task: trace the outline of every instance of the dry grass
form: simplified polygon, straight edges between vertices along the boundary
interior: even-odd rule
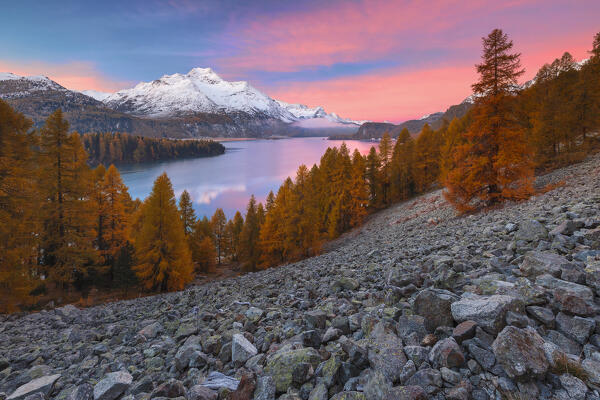
[[[558,375],[566,373],[576,377],[585,382],[589,381],[588,380],[588,375],[584,368],[582,367],[580,363],[569,358],[565,353],[557,354],[554,359],[555,365],[552,372]]]

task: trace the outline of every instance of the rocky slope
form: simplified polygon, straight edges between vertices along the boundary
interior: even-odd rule
[[[565,180],[567,184],[525,202],[466,217],[457,217],[438,191],[378,213],[359,230],[339,239],[328,253],[298,263],[191,288],[181,292],[113,303],[84,310],[69,306],[38,313],[0,317],[0,390],[11,399],[144,399],[148,398],[321,400],[366,399],[600,399],[600,315],[598,305],[600,283],[600,155],[537,180],[540,185]]]

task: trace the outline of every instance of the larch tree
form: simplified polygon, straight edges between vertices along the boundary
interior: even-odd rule
[[[260,259],[259,244],[260,227],[261,223],[258,208],[255,197],[252,195],[247,206],[246,215],[243,228],[240,236],[240,253],[247,269],[253,271],[255,271]]]
[[[371,147],[366,159],[366,177],[368,185],[369,193],[369,203],[370,207],[376,208],[380,206],[381,202],[381,185],[380,172],[381,162],[376,150],[375,147]]]
[[[532,192],[533,171],[530,153],[524,135],[524,131],[516,119],[512,108],[514,104],[514,93],[518,83],[518,79],[524,72],[520,65],[520,53],[511,53],[513,44],[501,30],[496,29],[483,39],[483,50],[482,63],[476,66],[480,77],[479,81],[473,85],[473,90],[478,97],[472,113],[473,121],[465,136],[465,143],[456,147],[454,158],[455,167],[447,173],[445,179],[445,197],[462,212],[471,210],[478,205],[473,203],[477,200],[487,206],[508,199],[522,199],[528,197]]]
[[[102,241],[105,245],[105,250],[103,255],[105,259],[105,263],[110,266],[109,276],[111,280],[115,280],[115,274],[114,272],[115,262],[122,248],[128,243],[129,237],[128,227],[129,223],[129,217],[127,213],[127,202],[129,201],[128,188],[124,184],[120,175],[116,167],[111,164],[105,174],[103,180],[103,184],[105,207],[105,228],[102,233],[103,237]]]
[[[145,289],[163,291],[180,290],[193,279],[193,266],[180,215],[171,183],[167,175],[164,173],[156,179],[151,193],[142,206],[142,222],[140,230],[135,239],[135,246],[137,263],[134,268],[140,282]]]
[[[381,164],[380,170],[381,184],[382,205],[388,205],[390,201],[390,196],[391,168],[391,163],[393,148],[391,137],[388,132],[385,132],[382,137],[379,143],[379,157]]]
[[[43,229],[41,237],[42,261],[45,266],[51,279],[66,288],[70,283],[82,284],[88,276],[88,268],[97,261],[97,253],[92,245],[95,237],[92,173],[86,163],[87,156],[77,133],[68,134],[69,124],[63,117],[62,111],[59,109],[50,115],[41,131],[39,157],[39,189],[43,201],[40,211],[42,217]]]
[[[416,190],[416,185],[414,179],[414,141],[409,133],[408,129],[404,128],[399,135],[394,146],[391,164],[391,197],[396,201],[404,200],[412,196]]]
[[[17,305],[27,303],[29,291],[33,288],[36,257],[35,249],[37,240],[35,233],[39,227],[35,215],[37,209],[34,170],[34,155],[32,149],[35,143],[35,137],[29,132],[33,123],[19,113],[12,110],[8,104],[0,99],[0,313],[14,311]]]
[[[182,221],[186,235],[187,236],[191,235],[194,229],[196,222],[196,217],[191,197],[188,191],[184,190],[180,196],[179,203],[179,207]]]
[[[366,179],[366,163],[364,158],[356,148],[352,157],[352,166],[350,182],[350,195],[351,203],[349,207],[351,217],[350,220],[350,226],[355,227],[361,223],[367,214],[369,195]]]
[[[211,219],[211,223],[213,234],[214,239],[215,247],[217,254],[218,265],[221,265],[221,261],[224,251],[227,246],[226,241],[227,241],[226,234],[226,226],[227,220],[225,215],[223,209],[217,208]]]

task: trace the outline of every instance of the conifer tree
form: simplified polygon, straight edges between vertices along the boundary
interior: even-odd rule
[[[369,194],[366,179],[366,163],[364,158],[356,148],[352,158],[352,166],[350,188],[350,196],[351,202],[349,209],[351,218],[350,221],[350,226],[355,227],[361,223],[367,214],[367,210],[369,198]]]
[[[96,262],[97,254],[92,245],[95,235],[94,226],[95,224],[92,199],[93,184],[91,171],[86,163],[87,155],[83,148],[78,134],[68,135],[69,124],[63,117],[62,111],[59,109],[50,115],[41,131],[39,170],[39,186],[43,202],[40,212],[42,216],[44,229],[41,236],[42,260],[44,265],[48,267],[48,273],[52,279],[66,288],[69,283],[83,284],[88,275],[88,268]]]
[[[414,194],[416,190],[416,186],[414,178],[414,161],[415,157],[414,142],[408,130],[405,127],[400,133],[395,144],[392,156],[391,169],[391,196],[395,201],[405,200]]]
[[[532,191],[533,170],[523,130],[516,119],[512,108],[514,104],[513,94],[519,77],[523,74],[518,53],[510,53],[513,44],[501,30],[495,29],[488,37],[483,39],[483,62],[476,66],[481,79],[473,85],[474,92],[479,96],[472,112],[473,121],[465,137],[465,143],[457,147],[453,162],[457,166],[446,174],[446,198],[461,211],[468,211],[477,206],[472,202],[477,199],[488,205],[507,199],[525,199]]]
[[[139,233],[135,239],[136,258],[137,264],[134,269],[140,282],[145,289],[165,291],[180,290],[193,279],[193,268],[189,250],[182,222],[171,183],[165,172],[164,173],[156,179],[151,193],[142,206],[142,223]]]
[[[221,259],[224,254],[224,250],[226,246],[226,231],[225,229],[227,221],[226,217],[223,210],[221,208],[217,208],[211,219],[211,223],[213,234],[214,239],[215,247],[217,254],[218,265],[221,265]]]
[[[240,252],[247,269],[253,271],[255,271],[260,259],[260,253],[258,247],[260,231],[260,217],[258,213],[258,209],[254,195],[252,195],[247,206],[246,215],[240,239]]]
[[[381,164],[380,170],[381,186],[381,201],[383,206],[388,205],[390,200],[389,197],[390,186],[391,176],[391,160],[393,147],[392,146],[392,141],[389,133],[385,132],[382,137],[379,144],[379,156]]]
[[[375,147],[372,146],[366,159],[366,178],[368,183],[369,193],[369,205],[376,208],[380,206],[381,202],[381,188],[380,169],[381,163]]]
[[[28,295],[35,282],[33,274],[36,259],[35,249],[37,240],[35,233],[39,228],[35,214],[37,210],[34,170],[34,156],[32,149],[35,143],[35,138],[29,131],[33,123],[18,112],[13,111],[7,103],[0,99],[0,313],[14,311],[17,304],[26,304],[29,300]]]
[[[129,217],[126,211],[129,198],[128,191],[116,167],[111,164],[105,174],[103,180],[103,184],[105,207],[105,228],[102,233],[103,237],[102,241],[105,245],[104,256],[106,264],[111,266],[110,271],[110,278],[114,281],[114,264],[116,259],[120,252],[121,248],[127,244],[129,237],[128,233]]]
[[[191,197],[188,191],[184,190],[181,195],[179,201],[179,208],[186,236],[189,236],[192,232],[196,223],[196,217],[192,202]]]
[[[197,254],[195,255],[199,269],[204,272],[210,272],[215,266],[215,261],[217,256],[214,243],[209,236],[205,236],[200,242],[197,249]]]

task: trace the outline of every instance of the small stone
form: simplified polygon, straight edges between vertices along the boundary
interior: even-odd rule
[[[217,400],[218,396],[217,392],[207,388],[200,385],[196,385],[191,388],[188,392],[187,400]],[[270,400],[275,400],[274,399],[268,399]],[[263,400],[268,400],[266,399],[260,399]]]
[[[234,334],[232,338],[232,361],[237,365],[241,365],[247,361],[250,358],[257,354],[258,352],[255,346],[251,343],[241,334]]]
[[[87,382],[76,387],[68,396],[67,400],[89,400],[93,399],[93,386]]]
[[[455,385],[459,383],[461,378],[461,377],[460,373],[454,371],[446,367],[443,367],[439,369],[443,380],[447,382]]]
[[[570,317],[561,312],[556,317],[557,330],[569,338],[576,341],[581,344],[585,344],[588,338],[595,329],[595,323],[594,319],[588,318],[583,318],[578,316]]]
[[[496,359],[493,353],[482,348],[474,344],[470,343],[468,346],[469,352],[473,357],[484,369],[489,370],[494,366]]]
[[[584,400],[588,391],[586,384],[581,380],[569,374],[562,374],[559,378],[560,382],[562,386],[567,392],[569,394],[569,398],[575,400]]]
[[[453,338],[448,338],[438,342],[431,350],[429,355],[429,359],[435,367],[447,367],[449,368],[458,367],[464,364],[465,360],[464,356],[459,346]]]
[[[181,381],[175,379],[171,379],[161,384],[152,391],[150,398],[155,398],[162,397],[169,398],[186,397],[186,392],[185,387]]]
[[[211,371],[205,379],[206,380],[199,385],[213,390],[218,391],[224,388],[234,392],[238,388],[239,380],[216,371]]]
[[[324,311],[316,310],[305,313],[304,318],[308,327],[314,329],[324,329],[326,324],[327,319],[327,315]]]
[[[109,373],[100,381],[94,386],[94,400],[113,400],[117,398],[131,386],[133,378],[129,373],[122,371]]]
[[[411,378],[409,378],[406,384],[410,386],[414,385],[419,386],[425,390],[427,394],[432,394],[438,391],[442,387],[443,383],[441,373],[437,370],[429,368],[419,369]]]
[[[547,327],[552,327],[554,324],[554,318],[555,318],[553,313],[550,309],[542,307],[536,306],[528,306],[526,309],[529,314],[534,318],[543,324]]]
[[[138,333],[142,335],[147,338],[154,338],[161,334],[163,332],[163,328],[161,324],[159,322],[155,322],[149,325],[148,325],[139,331]]]
[[[467,320],[462,322],[455,327],[452,333],[453,338],[455,339],[457,343],[461,344],[464,340],[471,339],[475,336],[477,324],[476,322],[471,320]]]
[[[275,382],[271,376],[265,375],[267,376],[262,376],[258,378],[254,394],[254,400],[275,400],[276,390]],[[327,393],[326,389],[324,393]]]
[[[246,312],[245,314],[246,318],[252,322],[256,322],[260,320],[264,314],[264,312],[262,309],[255,307],[250,307]]]

